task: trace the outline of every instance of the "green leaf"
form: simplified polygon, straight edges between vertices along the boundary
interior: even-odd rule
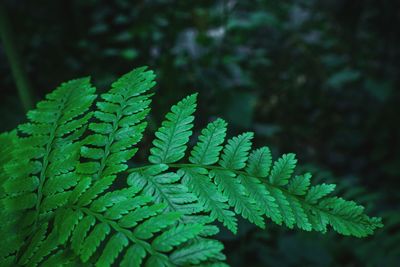
[[[246,168],[246,172],[251,175],[253,176],[260,177],[267,177],[269,173],[271,166],[272,162],[272,158],[270,149],[267,147],[263,147],[253,151],[250,155],[248,161]]]
[[[62,210],[58,212],[55,222],[56,224],[55,230],[56,229],[58,236],[58,241],[61,245],[62,244],[67,241],[67,240],[77,224],[82,217],[82,213],[78,211],[76,211],[69,209],[65,209],[67,210]]]
[[[240,214],[246,219],[260,227],[265,229],[265,224],[263,219],[261,216],[261,212],[258,208],[256,204],[252,199],[248,197],[248,193],[239,180],[234,174],[228,171],[214,170],[211,173],[211,175],[218,186],[219,191],[227,198],[230,206],[234,207],[235,213]]]
[[[170,112],[166,115],[166,119],[156,133],[156,138],[153,142],[154,147],[150,149],[151,154],[149,157],[149,161],[154,164],[165,163],[173,163],[184,157],[186,148],[186,144],[189,140],[190,135],[192,134],[191,129],[193,126],[192,122],[194,118],[192,115],[196,108],[196,102],[197,94],[193,94],[185,98],[172,107]]]
[[[166,204],[162,203],[158,204],[157,204],[150,206],[146,206],[138,210],[133,211],[124,216],[119,220],[119,224],[123,227],[128,228],[136,226],[138,222],[142,220],[153,216],[161,212],[166,206]]]
[[[18,261],[22,264],[27,264],[28,260],[32,257],[37,250],[38,250],[46,236],[46,234],[45,236],[47,229],[48,225],[47,223],[42,225],[41,225],[37,232],[33,235],[31,242],[30,242],[28,247]]]
[[[221,166],[231,170],[237,170],[241,169],[245,167],[249,152],[251,148],[251,141],[254,135],[253,133],[245,133],[240,135],[229,140],[223,151],[220,162],[219,163]]]
[[[312,229],[312,225],[311,225],[307,216],[301,204],[297,198],[291,195],[286,195],[286,198],[293,213],[294,217],[297,227],[306,231],[311,231]]]
[[[115,260],[123,249],[125,247],[128,245],[128,241],[127,237],[123,234],[122,233],[118,233],[114,235],[113,235],[110,240],[109,240],[96,264],[96,266],[102,267],[111,266],[111,265]]]
[[[225,256],[220,252],[223,248],[222,244],[216,241],[203,239],[196,242],[192,244],[177,250],[173,252],[170,256],[171,261],[176,265],[186,266],[189,265],[193,265],[198,264],[204,261],[211,260],[224,260]]]
[[[6,193],[11,194],[16,194],[26,192],[31,192],[38,188],[39,184],[39,180],[37,176],[33,176],[23,179],[8,179],[8,180],[4,182],[3,187]]]
[[[124,75],[112,84],[111,90],[107,93],[101,95],[102,101],[95,103],[98,109],[94,114],[99,122],[93,122],[88,126],[95,134],[86,138],[85,143],[95,147],[83,147],[81,152],[84,157],[98,161],[83,163],[78,167],[78,172],[85,174],[92,174],[94,180],[102,179],[107,176],[114,175],[123,171],[127,168],[126,162],[134,156],[138,149],[132,147],[137,144],[140,140],[147,124],[144,120],[149,112],[150,98],[153,94],[145,94],[155,85],[154,78],[154,72],[146,70],[146,67],[134,69],[134,70]]]
[[[77,180],[78,178],[76,174],[72,172],[67,173],[51,177],[46,181],[44,186],[43,187],[43,193],[46,195],[50,195],[58,192],[62,192],[76,185],[77,184]]]
[[[15,211],[27,209],[34,207],[37,199],[37,195],[33,193],[27,193],[29,194],[18,195],[18,196],[6,198],[2,200],[4,208],[10,211]]]
[[[198,235],[202,231],[203,227],[201,224],[195,224],[185,225],[181,224],[176,227],[170,229],[154,239],[152,243],[152,247],[157,250],[162,252],[166,252],[171,251],[173,247],[177,246]]]
[[[157,168],[163,166],[168,167],[165,165],[158,165],[143,172],[131,174],[128,178],[128,184],[133,184],[141,188],[145,195],[151,196],[155,203],[164,203],[168,205],[166,211],[170,211],[179,212],[183,215],[190,215],[194,213],[202,211],[202,207],[197,202],[197,200],[194,194],[189,192],[187,187],[179,182],[181,178],[181,174],[171,173],[157,173],[165,169]],[[181,219],[185,220],[186,216]]]
[[[80,252],[81,258],[83,262],[87,262],[92,255],[100,244],[109,233],[110,232],[110,228],[108,224],[104,223],[100,223],[95,226],[93,230],[85,240],[81,248]]]
[[[181,214],[176,212],[170,212],[172,213],[167,213],[158,215],[149,219],[135,228],[134,233],[135,236],[142,239],[147,239],[152,237],[154,233],[159,231],[164,228],[175,223],[180,218]]]
[[[282,186],[287,184],[296,166],[297,161],[294,154],[285,154],[277,161],[276,161],[271,172],[270,178],[270,182],[274,185]]]
[[[125,255],[121,263],[121,267],[140,267],[142,262],[146,255],[146,252],[144,248],[136,244],[130,247],[125,254]]]
[[[87,205],[99,194],[103,192],[109,188],[113,182],[115,180],[116,176],[108,176],[104,178],[103,179],[96,182],[82,195],[78,203],[79,205],[83,206]]]
[[[213,122],[209,123],[206,128],[202,130],[197,143],[194,147],[192,151],[190,156],[189,161],[195,164],[211,165],[217,162],[219,158],[220,151],[222,150],[222,146],[221,146],[225,139],[226,133],[226,128],[227,124],[223,119],[218,119]]]
[[[308,192],[307,193],[305,199],[308,202],[313,204],[317,203],[317,201],[326,196],[332,192],[333,192],[336,186],[337,185],[331,184],[327,184],[323,183],[323,184],[312,186]]]
[[[56,209],[60,207],[61,207],[67,203],[72,192],[70,191],[66,191],[68,192],[62,192],[54,194],[44,197],[42,202],[41,205],[40,211],[44,212],[48,212]]]
[[[319,205],[320,209],[324,210],[326,212],[325,214],[328,218],[329,224],[339,233],[345,235],[351,235],[357,237],[365,237],[372,234],[376,228],[382,227],[381,218],[370,218],[364,214],[363,215],[364,208],[352,201],[347,201],[341,198],[335,197],[323,199]]]
[[[211,182],[210,178],[206,169],[200,168],[185,168],[180,170],[184,173],[183,182],[191,191],[195,193],[198,198],[199,202],[205,209],[205,210],[210,212],[211,218],[216,219],[221,222],[230,230],[234,233],[238,232],[237,231],[237,220],[235,217],[233,212],[229,210],[229,206],[226,202],[229,200],[219,192],[215,184]]]
[[[95,224],[96,220],[93,216],[85,216],[78,224],[75,229],[72,235],[71,242],[71,246],[74,252],[78,254],[81,250],[83,245],[83,242],[91,227]]]
[[[305,195],[308,190],[310,186],[310,181],[312,176],[310,173],[306,173],[306,174],[300,176],[296,176],[292,179],[290,181],[288,186],[288,190],[291,194],[296,195]]]
[[[268,217],[272,219],[275,223],[280,224],[282,221],[282,216],[278,208],[278,206],[275,200],[264,185],[260,181],[258,178],[253,177],[246,175],[239,175],[238,178],[240,182],[245,188],[249,192],[249,196],[252,200],[257,205],[259,210]]]
[[[290,204],[285,196],[280,189],[270,186],[266,185],[268,186],[266,186],[271,195],[275,200],[278,206],[279,211],[282,216],[282,217],[283,222],[290,228],[294,228],[293,227],[295,223],[295,218],[292,210]],[[277,221],[275,221],[279,224],[281,224],[281,222]]]

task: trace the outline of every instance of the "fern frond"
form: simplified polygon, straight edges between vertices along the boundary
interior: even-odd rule
[[[78,256],[83,263],[93,263],[97,266],[110,266],[120,256],[122,266],[139,266],[143,263],[147,266],[153,266],[155,261],[162,266],[174,266],[169,254],[207,239],[198,239],[204,227],[201,223],[192,223],[187,225],[177,224],[183,213],[166,211],[167,205],[162,203],[153,204],[153,199],[140,188],[132,187],[114,191],[110,190],[113,180],[112,176],[108,176],[100,180],[93,180],[88,177],[80,180],[69,196],[68,203],[55,212],[54,229],[50,230],[46,226],[35,234],[27,249],[20,259],[18,264],[30,266],[49,264],[48,254],[58,255],[58,251],[62,251],[62,246],[70,247],[74,255]],[[215,260],[215,254],[221,255],[220,249],[212,254],[199,249],[194,256],[187,259],[193,261],[202,261]],[[52,262],[57,260],[51,257]]]
[[[145,66],[134,70],[124,75],[112,84],[111,90],[107,93],[101,95],[102,100],[96,103],[97,109],[94,114],[98,121],[90,123],[89,128],[94,134],[87,137],[84,141],[85,145],[81,149],[81,155],[90,160],[94,160],[79,164],[77,169],[79,173],[87,175],[93,175],[94,179],[99,179],[119,173],[127,168],[126,161],[133,157],[138,149],[132,147],[141,140],[142,134],[146,127],[144,120],[149,112],[150,98],[153,94],[146,94],[155,84],[154,80],[155,74],[151,71],[147,71]]]
[[[23,221],[19,222],[17,233],[25,239],[31,232],[38,231],[37,227],[38,221],[46,217],[55,209],[66,203],[68,196],[59,188],[49,190],[48,183],[53,184],[58,180],[73,173],[79,157],[79,138],[91,114],[87,112],[95,98],[94,94],[95,89],[91,86],[88,78],[83,78],[64,83],[52,93],[47,95],[47,99],[37,104],[37,108],[29,112],[27,116],[30,122],[19,126],[18,128],[23,137],[18,139],[18,145],[13,151],[13,160],[3,167],[8,178],[2,185],[6,195],[1,201],[6,210],[23,214]],[[16,252],[21,247],[15,247],[10,253]],[[76,182],[72,181],[68,183],[72,186]],[[70,185],[62,185],[67,189]],[[31,243],[36,240],[32,238]],[[79,124],[74,123],[79,120]]]
[[[322,183],[324,184],[317,185],[310,187],[308,191],[306,193],[305,198],[306,202],[313,204],[317,203],[320,199],[328,195],[333,192],[336,187],[336,185],[332,184],[328,184]]]
[[[229,210],[228,198],[222,194],[211,180],[206,169],[202,168],[184,168],[179,171],[184,175],[183,182],[198,198],[200,203],[208,213],[209,212],[212,219],[216,219],[224,224],[227,228],[233,232],[237,232],[237,220],[234,216],[233,212]],[[193,148],[189,160],[192,163],[202,165],[210,165],[214,164],[219,160],[219,156],[225,139],[227,123],[223,119],[218,119],[206,125],[208,126],[202,130],[197,143]]]
[[[201,135],[199,136],[199,140],[192,150],[189,159],[190,162],[196,164],[211,165],[216,163],[219,159],[219,154],[222,149],[222,145],[225,139],[226,133],[226,128],[227,124],[223,119],[218,119],[213,122],[209,123],[206,128],[201,131]]]
[[[283,186],[287,184],[296,166],[297,161],[294,154],[284,154],[279,160],[275,162],[269,178],[271,184],[279,186]]]
[[[171,259],[172,263],[176,265],[187,266],[196,265],[208,259],[222,261],[220,260],[225,260],[225,256],[219,252],[224,248],[221,243],[213,240],[201,240],[190,245],[186,247],[180,249],[171,254]]]
[[[240,135],[229,140],[223,151],[219,164],[226,169],[239,170],[246,166],[246,162],[248,158],[249,151],[251,148],[251,140],[253,137],[253,133],[245,133]]]
[[[201,233],[202,227],[200,224],[192,224],[188,225],[180,224],[176,227],[170,229],[159,236],[152,241],[152,246],[157,248],[158,251],[165,252],[171,251],[175,247],[195,237]]]
[[[168,168],[168,166],[164,164],[159,164],[147,169],[142,172],[137,172],[128,176],[128,185],[139,186],[147,196],[151,196],[155,203],[165,203],[167,206],[165,210],[179,212],[184,215],[182,219],[184,221],[186,216],[202,211],[202,206],[198,204],[196,196],[190,192],[186,186],[180,182],[181,178],[181,175],[171,172],[165,172]]]
[[[11,183],[23,183],[31,186],[30,190],[25,191],[32,192],[37,190],[37,195],[36,210],[39,211],[41,201],[44,201],[47,196],[43,190],[47,182],[51,182],[49,178],[56,179],[61,175],[65,175],[73,171],[77,162],[79,154],[79,144],[69,137],[80,128],[84,127],[85,123],[89,120],[91,113],[85,114],[96,97],[93,93],[95,89],[89,84],[89,79],[85,78],[71,81],[63,84],[52,93],[47,96],[47,100],[38,103],[36,110],[28,112],[28,117],[32,122],[20,126],[19,130],[27,136],[20,140],[20,149],[15,152],[15,156],[21,163],[25,160],[25,164],[29,164],[28,169],[18,171],[18,164],[7,166],[9,173],[14,178],[6,182]],[[13,195],[22,193],[10,190],[9,195]],[[80,121],[80,125],[75,125],[76,120]],[[13,188],[10,184],[9,188]]]
[[[218,190],[216,186],[211,180],[206,169],[202,168],[188,167],[190,168],[183,168],[179,170],[183,175],[183,182],[198,198],[199,203],[203,206],[205,211],[210,212],[210,217],[215,220],[216,219],[224,224],[227,228],[233,232],[237,232],[237,220],[235,217],[233,212],[229,210],[229,206],[227,203],[228,199]]]
[[[223,193],[227,198],[230,206],[234,207],[236,213],[241,215],[246,219],[264,229],[265,225],[261,215],[261,213],[252,199],[247,197],[249,194],[236,176],[232,170],[238,170],[245,167],[251,145],[251,140],[253,137],[253,133],[245,133],[229,140],[228,141],[224,149],[219,164],[227,170],[212,170],[209,175],[214,178],[214,181],[218,186],[219,191]]]
[[[172,107],[170,112],[166,115],[166,119],[156,133],[156,138],[153,142],[154,147],[151,150],[151,154],[148,159],[156,165],[151,168],[136,172],[128,176],[128,184],[141,187],[146,194],[151,196],[156,203],[163,203],[167,204],[166,211],[178,211],[182,213],[181,223],[187,224],[191,221],[200,221],[209,222],[210,220],[203,216],[198,215],[205,207],[198,202],[196,195],[189,191],[187,185],[182,181],[183,173],[166,172],[169,167],[162,162],[169,163],[175,162],[184,156],[188,139],[192,132],[191,131],[193,118],[192,114],[196,106],[195,102],[198,95],[194,94],[182,100]],[[206,225],[201,234],[203,236],[208,236],[213,235],[218,232],[217,228],[212,226]],[[199,147],[199,155],[194,155],[194,158],[203,157],[200,154],[205,153],[211,153]],[[210,152],[215,155],[215,151]]]
[[[201,223],[205,225],[199,235],[205,237],[214,235],[220,231],[217,227],[207,224],[213,221],[213,219],[203,215],[198,214],[203,211],[204,207],[199,202],[195,194],[191,192],[182,179],[183,173],[166,172],[169,167],[165,164],[158,164],[149,168],[133,173],[128,176],[128,185],[140,187],[145,196],[149,196],[155,203],[161,203],[166,205],[164,212],[178,212],[182,215],[179,220],[179,224],[190,225],[194,223]]]
[[[215,182],[218,186],[219,191],[222,192],[225,197],[227,197],[229,205],[233,207],[236,214],[240,214],[246,219],[262,228],[266,227],[261,216],[261,211],[257,207],[255,202],[250,198],[248,198],[248,193],[244,187],[237,178],[233,172],[227,171],[216,170],[212,170],[210,173],[211,177],[213,177]]]
[[[149,161],[154,164],[167,163],[173,163],[184,157],[184,153],[187,147],[186,145],[192,133],[191,129],[193,126],[192,122],[195,118],[191,115],[195,112],[197,94],[193,94],[185,98],[172,107],[170,112],[166,115],[166,119],[156,133],[156,138],[153,142],[154,147],[150,149],[151,154],[149,157]]]
[[[197,93],[185,98],[172,107],[155,135],[149,158],[150,165],[127,170],[129,161],[136,153],[135,145],[141,140],[146,125],[145,118],[148,114],[152,94],[148,92],[154,85],[154,73],[143,68],[137,68],[113,83],[110,91],[102,95],[93,113],[89,109],[96,97],[88,78],[78,79],[63,84],[38,104],[36,109],[28,113],[29,122],[18,127],[18,131],[0,134],[0,213],[2,220],[0,231],[4,241],[0,244],[0,266],[112,266],[225,266],[222,242],[209,238],[220,231],[212,223],[217,220],[233,232],[237,232],[237,215],[264,229],[266,218],[290,228],[296,227],[306,231],[326,232],[329,225],[340,234],[361,237],[369,235],[382,226],[381,219],[367,216],[363,207],[353,202],[331,195],[336,185],[327,184],[311,185],[311,174],[298,175],[295,171],[297,161],[294,154],[286,154],[273,163],[269,148],[264,147],[251,151],[253,134],[248,132],[229,139],[225,145],[226,123],[221,118],[209,123],[202,131],[188,158],[189,163],[179,163],[184,157],[192,131]],[[124,171],[130,174],[126,178]]]
[[[248,197],[251,199],[252,203],[256,203],[260,212],[273,220],[276,224],[281,224],[282,220],[282,216],[278,208],[277,202],[275,199],[267,189],[261,182],[260,180],[252,176],[244,174],[240,174],[237,178],[240,184],[242,184],[248,193]]]
[[[226,123],[220,119],[207,125],[202,131],[198,142],[194,147],[189,158],[190,164],[180,164],[174,163],[183,158],[190,133],[193,111],[195,107],[194,101],[186,109],[181,101],[179,107],[173,106],[175,111],[189,110],[186,116],[182,117],[183,122],[187,118],[186,128],[182,126],[176,115],[169,114],[161,129],[156,135],[159,139],[153,141],[157,148],[153,148],[150,162],[158,163],[163,161],[159,159],[155,160],[155,154],[164,155],[162,157],[169,168],[176,168],[183,177],[182,181],[192,193],[196,195],[199,202],[212,218],[220,221],[233,232],[237,230],[235,214],[240,215],[262,228],[266,227],[262,215],[272,219],[277,224],[284,224],[290,228],[296,227],[308,231],[314,230],[322,232],[326,231],[327,225],[331,225],[335,230],[342,234],[360,237],[372,234],[374,228],[382,227],[378,218],[370,218],[362,213],[357,206],[352,205],[347,201],[339,202],[338,200],[329,202],[328,194],[334,189],[334,185],[327,185],[323,184],[310,187],[311,174],[293,176],[297,162],[294,154],[286,154],[272,164],[271,151],[265,147],[257,149],[250,153],[252,133],[245,133],[229,140],[220,156],[226,130]],[[175,135],[178,150],[169,154],[170,148],[163,150],[161,149],[175,143],[167,140],[174,140],[174,133],[177,128],[182,130]],[[340,213],[340,207],[346,207],[349,213],[359,214],[349,218],[346,213]],[[165,160],[168,156],[174,160]],[[233,208],[234,214],[229,208]]]
[[[311,179],[312,175],[309,173],[305,173],[307,174],[297,176],[297,175],[292,179],[288,185],[288,190],[291,194],[300,196],[305,195],[309,188],[311,184]]]

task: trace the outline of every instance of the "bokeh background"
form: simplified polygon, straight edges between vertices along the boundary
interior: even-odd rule
[[[0,101],[1,131],[11,130],[23,120],[30,102],[36,102],[62,82],[74,78],[90,75],[100,91],[106,90],[115,78],[137,66],[147,65],[157,73],[158,82],[148,134],[142,143],[142,151],[136,161],[144,161],[155,130],[170,106],[184,96],[195,91],[200,92],[196,131],[215,117],[224,117],[230,124],[230,136],[242,131],[254,131],[256,135],[255,145],[269,145],[275,156],[288,152],[296,153],[301,164],[299,169],[313,171],[315,181],[334,182],[339,183],[339,194],[362,203],[371,215],[384,217],[385,227],[372,237],[365,239],[345,238],[333,233],[323,235],[290,230],[268,223],[266,230],[257,229],[243,221],[236,237],[223,230],[218,237],[225,243],[229,264],[236,266],[400,266],[400,118],[400,2],[387,0],[291,0],[283,1],[261,0],[174,1],[170,0],[102,1],[0,0],[0,17]]]

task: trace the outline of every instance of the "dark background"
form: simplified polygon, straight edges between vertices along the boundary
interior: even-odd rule
[[[364,239],[344,238],[334,233],[322,234],[293,231],[267,223],[267,230],[257,229],[245,222],[241,222],[239,236],[234,236],[224,231],[218,236],[225,243],[228,262],[234,266],[400,266],[400,187],[400,119],[400,1],[378,0],[274,1],[270,0],[180,1],[163,0],[141,1],[108,1],[0,0],[3,10],[0,20],[3,39],[0,43],[0,92],[1,131],[10,130],[25,119],[25,111],[17,90],[16,81],[20,82],[19,88],[32,88],[32,102],[36,102],[62,82],[74,78],[90,75],[100,92],[106,90],[114,79],[135,67],[147,65],[157,73],[157,85],[149,132],[143,142],[138,161],[145,159],[153,134],[165,112],[182,97],[195,91],[200,92],[196,131],[216,116],[225,118],[230,124],[230,135],[249,130],[256,132],[256,146],[269,145],[276,156],[288,152],[296,152],[301,164],[298,168],[313,171],[315,181],[334,182],[339,184],[339,194],[364,204],[369,214],[384,217],[385,227],[372,237]],[[12,66],[21,72],[17,77],[12,75]]]

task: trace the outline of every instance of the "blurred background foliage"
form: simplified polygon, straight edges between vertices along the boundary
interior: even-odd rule
[[[7,28],[22,67],[35,102],[62,82],[77,77],[91,75],[94,83],[100,90],[106,89],[115,78],[134,67],[146,65],[157,72],[158,80],[149,133],[144,141],[139,161],[144,160],[154,131],[168,108],[180,98],[194,91],[200,92],[197,131],[209,121],[218,116],[224,117],[231,125],[230,136],[245,129],[256,132],[256,145],[269,145],[276,155],[291,151],[297,154],[304,170],[312,170],[316,180],[339,183],[339,192],[350,198],[362,202],[370,213],[384,217],[385,227],[374,236],[363,240],[341,237],[332,233],[322,235],[288,230],[269,223],[266,231],[254,228],[245,222],[241,222],[239,236],[234,236],[223,230],[220,235],[226,246],[226,251],[231,266],[400,266],[400,215],[399,211],[400,143],[399,117],[400,113],[400,2],[387,0],[296,0],[280,1],[262,0],[174,1],[170,0],[100,1],[2,0],[2,21],[8,20]],[[16,80],[11,73],[9,54],[4,36],[0,45],[1,131],[10,130],[24,119],[24,110],[16,88]]]

